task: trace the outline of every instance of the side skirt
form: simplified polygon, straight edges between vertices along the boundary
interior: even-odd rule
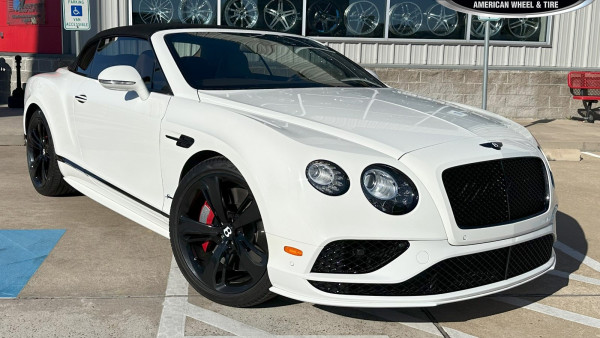
[[[65,181],[82,193],[97,202],[139,224],[169,239],[169,215],[156,208],[155,208],[135,197],[115,186],[64,157],[58,156],[59,164],[64,164],[81,172],[99,184],[95,185],[85,180],[72,176],[64,176]]]

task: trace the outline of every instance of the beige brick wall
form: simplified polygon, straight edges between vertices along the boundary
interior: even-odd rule
[[[581,101],[573,100],[567,84],[567,71],[520,71],[490,70],[488,85],[488,110],[506,117],[515,118],[568,118],[572,116],[577,116],[577,109],[582,108]],[[437,99],[446,100],[481,107],[482,101],[482,86],[483,74],[482,70],[422,69],[380,68],[375,70],[383,82],[393,87]]]

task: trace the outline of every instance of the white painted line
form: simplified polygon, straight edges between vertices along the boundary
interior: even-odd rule
[[[390,309],[370,309],[361,309],[362,312],[376,316],[389,321],[394,322],[437,336],[441,337],[442,335],[435,325],[430,322],[428,318],[418,318]],[[451,337],[462,338],[474,338],[475,336],[450,328],[444,327],[443,328]]]
[[[550,275],[552,275],[568,279],[586,283],[600,286],[600,279],[597,279],[580,275],[557,270],[554,270],[549,272]]]
[[[506,303],[531,310],[540,313],[548,315],[557,318],[595,328],[600,328],[600,319],[595,318],[560,309],[546,305],[529,301],[518,297],[493,297],[493,299]]]
[[[595,154],[588,152],[581,152],[581,154],[583,154],[594,157],[599,158],[600,158],[600,155]]]
[[[163,305],[163,310],[161,315],[157,337],[163,338],[168,338],[173,337],[180,338],[184,336],[185,326],[185,321],[186,317],[184,313],[185,305],[187,303],[188,287],[188,283],[187,282],[179,270],[174,258],[172,260],[165,294],[166,296]]]
[[[237,336],[271,336],[268,332],[258,329],[237,321],[233,319],[209,310],[188,303],[186,306],[186,315],[192,318],[218,328],[230,332]]]
[[[600,272],[600,262],[597,261],[585,255],[574,249],[559,241],[557,241],[554,246],[554,247],[591,268],[599,272]]]

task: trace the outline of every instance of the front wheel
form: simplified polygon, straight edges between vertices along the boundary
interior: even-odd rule
[[[201,294],[212,301],[229,306],[246,307],[261,303],[275,296],[268,290],[271,286],[267,272],[268,250],[266,236],[258,206],[248,185],[235,166],[222,156],[202,162],[192,169],[182,180],[175,194],[170,214],[170,236],[173,253],[180,269],[192,287]]]

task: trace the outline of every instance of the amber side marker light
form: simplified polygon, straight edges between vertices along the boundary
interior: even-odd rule
[[[302,250],[292,247],[288,246],[284,246],[284,251],[289,254],[296,256],[302,256],[303,254]]]

